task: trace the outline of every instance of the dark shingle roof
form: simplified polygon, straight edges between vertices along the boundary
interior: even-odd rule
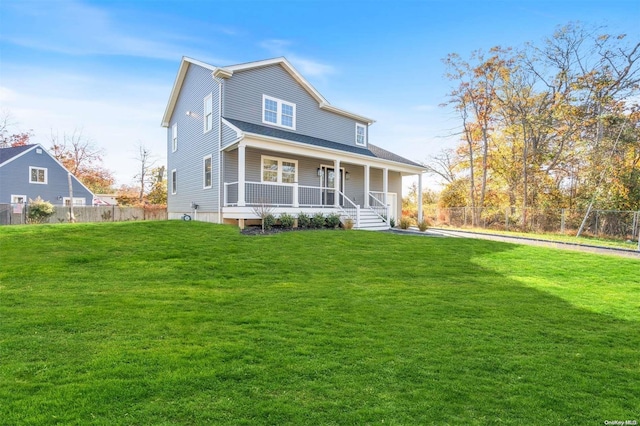
[[[4,148],[0,148],[0,165],[14,157],[31,148],[36,144],[32,144],[23,146]]]
[[[224,118],[243,132],[252,133],[306,144],[358,154],[406,164],[413,166],[422,167],[421,165],[373,145],[369,144],[369,149],[340,143],[287,131],[228,118]]]

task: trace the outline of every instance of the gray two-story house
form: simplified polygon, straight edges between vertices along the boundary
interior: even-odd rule
[[[369,127],[375,120],[332,106],[284,57],[224,67],[217,67],[189,58],[183,58],[161,123],[167,130],[168,210],[169,218],[179,218],[186,214],[198,219],[222,223],[236,223],[243,228],[245,220],[256,219],[261,208],[268,208],[276,216],[285,212],[295,216],[300,213],[335,212],[354,221],[356,229],[388,229],[389,218],[401,216],[402,176],[422,175],[424,167],[369,143]]]
[[[0,148],[0,204],[23,204],[38,197],[57,205],[67,205],[71,202],[69,191],[69,171],[43,147],[39,143],[15,147]],[[71,174],[71,179],[74,205],[92,205],[94,196],[92,192],[75,177]]]

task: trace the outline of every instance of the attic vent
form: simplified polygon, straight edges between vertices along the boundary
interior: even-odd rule
[[[36,153],[38,154],[42,154],[42,149],[38,149],[40,148],[36,149]]]

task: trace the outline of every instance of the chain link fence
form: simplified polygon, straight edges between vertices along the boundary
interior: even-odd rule
[[[557,233],[571,235],[576,235],[583,221],[586,221],[581,235],[605,238],[628,240],[637,240],[640,233],[640,211],[602,210],[591,210],[587,216],[587,210],[563,209],[524,209],[514,207],[503,209],[490,208],[474,209],[466,207],[446,208],[429,207],[424,210],[424,215],[430,222],[431,226],[473,227],[494,230],[539,233]]]
[[[81,222],[115,222],[145,220],[166,220],[168,217],[166,207],[156,206],[135,207],[123,206],[74,206],[73,211],[74,220],[76,223]],[[28,204],[16,203],[18,204],[0,204],[0,225],[24,224],[28,224]],[[56,205],[54,213],[45,223],[61,223],[70,221],[70,212],[68,206]]]

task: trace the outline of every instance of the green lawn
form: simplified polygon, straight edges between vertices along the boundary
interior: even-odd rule
[[[582,424],[603,425],[605,420],[640,420],[640,261],[487,241],[350,231],[308,231],[265,236],[242,236],[235,228],[194,222],[154,222],[0,227],[0,424],[311,424]]]

